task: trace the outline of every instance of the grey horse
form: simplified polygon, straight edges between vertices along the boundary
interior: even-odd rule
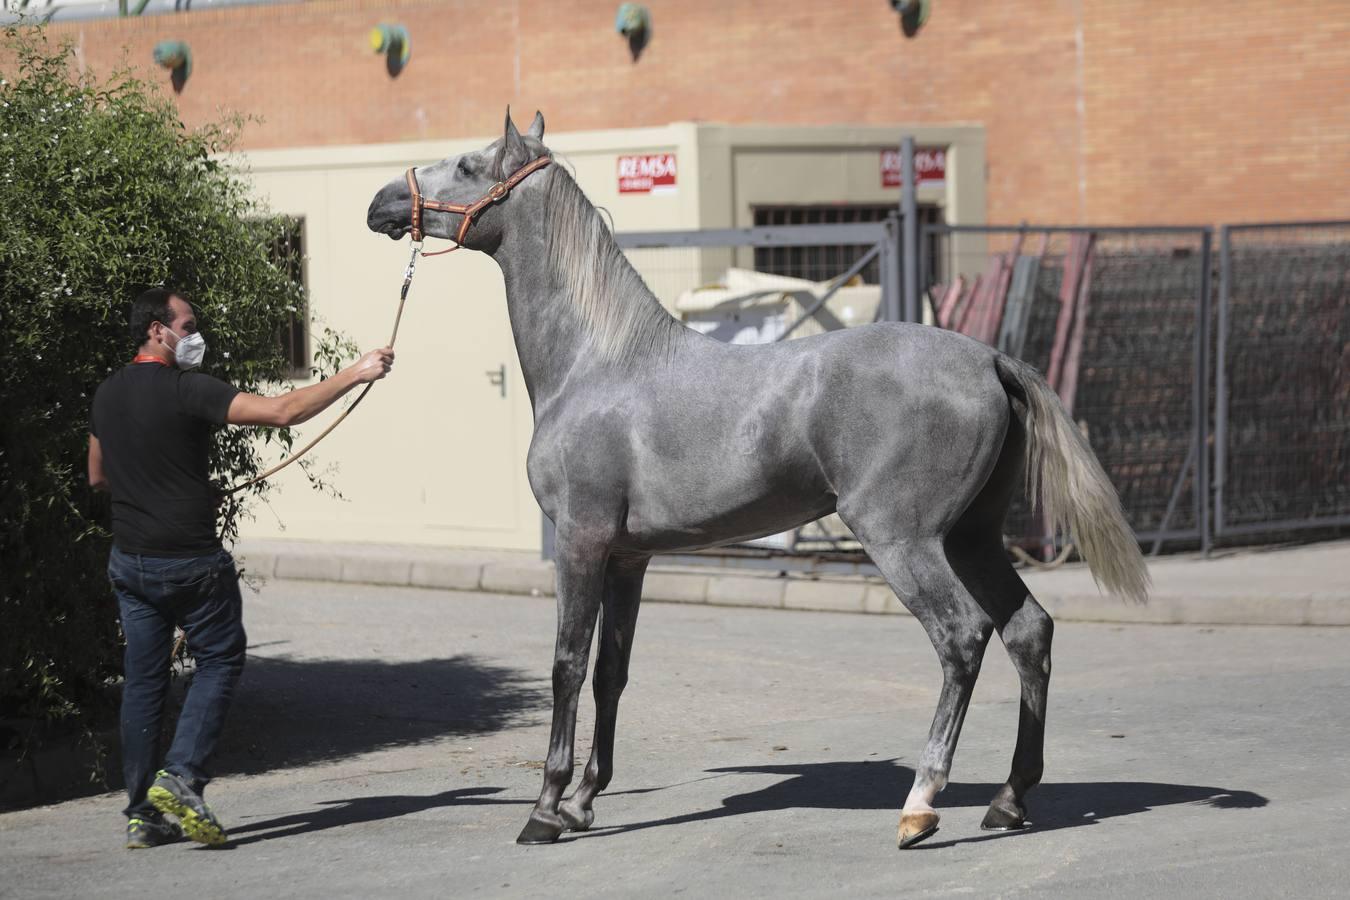
[[[527,476],[543,512],[556,524],[557,634],[552,678],[554,704],[543,788],[518,842],[545,843],[593,824],[593,799],[611,782],[617,707],[626,681],[645,570],[654,554],[715,546],[783,531],[836,511],[932,640],[944,680],[931,729],[900,817],[897,842],[905,848],[936,832],[939,817],[932,804],[945,783],[987,642],[998,631],[1021,680],[1020,720],[1009,778],[992,799],[983,827],[1008,830],[1024,825],[1026,793],[1040,781],[1053,623],[1007,559],[1000,532],[1010,500],[1019,488],[1038,498],[1054,525],[1071,533],[1103,588],[1141,602],[1148,589],[1148,572],[1110,481],[1053,392],[1032,368],[970,338],[919,324],[880,323],[760,347],[727,345],[686,328],[667,313],[612,240],[598,213],[562,166],[545,164],[480,212],[467,232],[461,214],[425,209],[423,228],[491,256],[503,271],[510,321],[535,417]],[[412,183],[432,203],[469,205],[548,151],[541,114],[521,136],[508,112],[502,139],[395,179],[375,194],[367,226],[396,240],[411,232]],[[592,753],[576,792],[562,798],[573,777],[576,712],[598,619],[600,641],[593,686],[597,711]]]

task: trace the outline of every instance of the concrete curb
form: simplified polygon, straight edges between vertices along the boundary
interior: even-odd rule
[[[1336,575],[1350,569],[1350,543],[1322,550],[1319,558],[1328,570],[1327,584],[1286,586],[1279,576],[1291,563],[1278,552],[1245,556],[1223,571],[1224,560],[1172,559],[1152,563],[1156,588],[1147,606],[1132,605],[1098,593],[1082,565],[1051,572],[1031,571],[1023,574],[1035,596],[1057,620],[1125,624],[1350,626],[1350,580]],[[554,565],[525,553],[291,541],[242,541],[235,551],[245,576],[487,592],[512,595],[553,596]],[[834,577],[665,566],[654,563],[644,583],[644,600],[654,602],[885,615],[909,615],[888,586],[877,579],[855,576]],[[1253,565],[1266,566],[1265,580],[1250,573]]]

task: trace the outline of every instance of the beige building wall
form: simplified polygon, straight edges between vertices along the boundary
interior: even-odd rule
[[[340,490],[342,499],[312,490],[298,465],[275,476],[271,495],[241,531],[247,536],[537,550],[540,544],[540,515],[524,474],[532,418],[510,331],[500,271],[490,257],[469,251],[420,261],[398,336],[395,375],[377,384],[359,410],[313,451],[312,467]],[[548,135],[547,140],[595,204],[607,208],[619,232],[748,226],[753,203],[898,203],[898,189],[881,189],[877,153],[898,143],[899,128],[745,128],[678,123],[658,128]],[[310,307],[322,324],[342,331],[367,349],[385,344],[389,336],[410,244],[371,233],[364,222],[373,193],[408,168],[486,145],[486,139],[257,151],[243,158],[259,196],[274,212],[303,218]],[[917,129],[918,142],[950,144],[947,184],[921,192],[919,200],[944,205],[949,222],[979,222],[984,208],[982,131],[975,127]],[[727,251],[634,250],[633,261],[665,303],[726,264]],[[674,152],[679,168],[674,192],[621,195],[616,171],[618,155]],[[296,447],[325,428],[334,412],[298,428]],[[505,371],[502,388],[489,376]]]

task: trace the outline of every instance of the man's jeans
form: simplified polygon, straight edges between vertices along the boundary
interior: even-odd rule
[[[218,743],[239,675],[244,665],[246,640],[237,572],[231,555],[222,549],[203,556],[184,558],[149,557],[112,549],[107,572],[119,601],[123,631],[126,637],[125,676],[121,712],[123,768],[129,799],[126,816],[154,819],[159,816],[145,796],[160,767],[182,777],[200,792],[209,780],[209,763]],[[172,745],[162,767],[159,762],[162,715],[170,677],[170,658],[175,624],[183,628],[197,669],[180,715]]]

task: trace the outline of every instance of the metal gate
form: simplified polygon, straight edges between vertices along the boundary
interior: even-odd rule
[[[799,261],[791,267],[800,279],[830,285],[801,314],[793,324],[797,327],[820,312],[836,292],[860,277],[874,282],[882,292],[880,320],[900,319],[900,270],[896,218],[880,222],[840,224],[768,226],[752,228],[620,233],[613,237],[667,308],[679,308],[678,298],[684,291],[712,285],[731,267],[765,270],[769,275],[786,262],[772,251],[812,248],[827,251],[812,260]],[[791,326],[788,333],[774,339],[782,339],[797,329]]]

